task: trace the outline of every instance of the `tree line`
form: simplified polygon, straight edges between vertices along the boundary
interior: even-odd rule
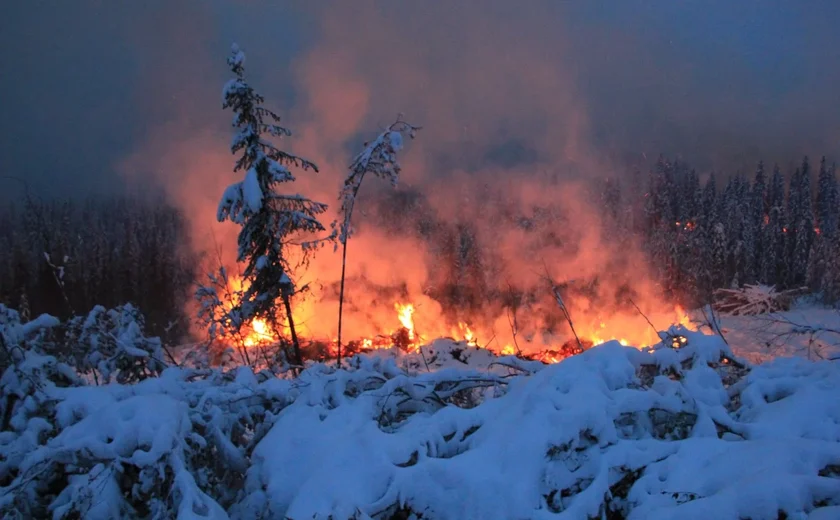
[[[615,225],[641,237],[647,253],[658,272],[659,281],[667,294],[691,304],[709,303],[715,289],[761,283],[783,289],[806,287],[832,305],[840,299],[840,233],[838,227],[840,208],[835,166],[822,158],[815,172],[808,156],[792,172],[783,173],[778,164],[769,171],[761,161],[750,179],[744,174],[729,176],[723,183],[713,172],[703,183],[696,171],[683,162],[660,156],[645,180],[638,170],[620,180],[605,179],[601,187],[601,200],[608,218]]]
[[[148,332],[174,341],[189,330],[185,309],[192,292],[199,257],[190,249],[185,218],[179,210],[156,199],[133,196],[114,196],[85,200],[39,200],[28,198],[21,204],[8,205],[0,209],[0,301],[32,317],[45,313],[64,319],[74,315],[85,315],[98,304],[112,309],[130,301],[146,315]]]

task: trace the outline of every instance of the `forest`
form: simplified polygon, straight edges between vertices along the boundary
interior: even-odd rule
[[[783,289],[805,288],[828,306],[840,300],[840,244],[837,231],[839,207],[835,165],[822,158],[815,169],[806,156],[799,167],[784,173],[778,166],[768,169],[760,161],[753,175],[712,173],[701,175],[684,162],[661,156],[646,173],[632,168],[620,175],[596,177],[591,184],[591,203],[600,208],[606,233],[626,239],[628,233],[640,241],[666,295],[690,308],[710,303],[715,290],[759,283]],[[32,316],[45,313],[67,318],[75,312],[86,312],[98,303],[109,308],[130,302],[146,316],[148,331],[173,343],[187,339],[193,319],[187,305],[205,274],[215,269],[212,256],[192,248],[185,216],[160,198],[123,196],[82,201],[23,198],[24,202],[3,207],[1,220],[7,223],[0,230],[0,302]],[[469,222],[449,223],[450,231],[431,239],[460,241],[461,254],[445,256],[440,261],[454,264],[460,260],[480,266],[482,255],[492,255],[492,244],[477,244],[471,237]],[[456,277],[454,268],[446,270],[448,293],[437,298],[470,295],[473,299],[485,297],[480,287],[471,286],[476,277]],[[378,202],[378,219],[383,222],[401,222],[407,199],[396,194]]]

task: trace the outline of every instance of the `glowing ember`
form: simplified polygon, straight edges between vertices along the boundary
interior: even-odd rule
[[[686,336],[678,335],[671,338],[672,342],[672,348],[677,349],[679,349],[683,347],[687,344],[687,340]]]

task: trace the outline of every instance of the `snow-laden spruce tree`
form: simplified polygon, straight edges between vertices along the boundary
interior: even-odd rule
[[[334,234],[324,238],[311,238],[326,229],[317,218],[326,211],[328,205],[313,201],[299,194],[281,194],[274,190],[278,184],[292,183],[295,179],[288,166],[319,171],[314,163],[281,150],[266,140],[266,136],[282,137],[292,135],[289,130],[279,125],[280,117],[262,105],[264,100],[247,82],[244,75],[244,54],[234,43],[228,63],[235,77],[226,83],[223,92],[224,99],[223,108],[234,111],[233,125],[237,130],[231,144],[231,152],[239,155],[233,171],[244,171],[244,179],[229,186],[225,191],[219,204],[217,218],[221,221],[230,220],[242,227],[238,239],[238,261],[246,263],[243,273],[247,288],[237,310],[243,322],[261,316],[279,331],[277,304],[282,302],[290,332],[296,364],[301,365],[302,359],[291,308],[291,298],[297,291],[291,276],[290,254],[293,248],[299,248],[305,260],[308,253],[324,241],[334,239]]]
[[[338,238],[342,245],[342,268],[340,286],[337,349],[337,365],[341,366],[341,348],[342,322],[346,266],[347,241],[352,233],[351,219],[357,196],[363,180],[368,173],[380,178],[386,179],[395,187],[398,183],[401,167],[397,159],[397,152],[402,149],[404,140],[402,135],[407,134],[410,138],[414,138],[416,131],[421,128],[406,123],[400,116],[396,121],[380,134],[373,141],[365,143],[363,151],[356,156],[350,165],[349,172],[340,193],[342,221]]]

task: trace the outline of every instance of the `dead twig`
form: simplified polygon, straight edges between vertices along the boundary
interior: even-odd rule
[[[655,332],[656,336],[661,338],[659,331],[656,327],[648,317],[633,300],[632,298],[628,298],[628,300],[642,317],[643,317],[653,330]]]
[[[729,343],[724,334],[720,326],[719,317],[715,313],[715,311],[712,305],[709,305],[702,308],[703,315],[706,320],[709,327],[712,331],[714,333],[721,337],[721,338],[728,347]],[[706,310],[708,307],[708,316]]]
[[[522,356],[522,352],[518,344],[517,336],[518,334],[518,325],[517,318],[518,302],[512,301],[510,306],[506,308],[506,312],[510,328],[511,328],[512,337],[517,354],[520,358]],[[514,294],[512,286],[508,281],[508,286],[512,299]]]
[[[550,285],[555,300],[562,312],[565,318],[568,323],[578,345],[578,346],[582,352],[584,350],[583,345],[575,329],[574,324],[569,311],[565,304],[559,287],[554,282],[549,273],[547,265],[545,265],[545,275],[546,279]]]

